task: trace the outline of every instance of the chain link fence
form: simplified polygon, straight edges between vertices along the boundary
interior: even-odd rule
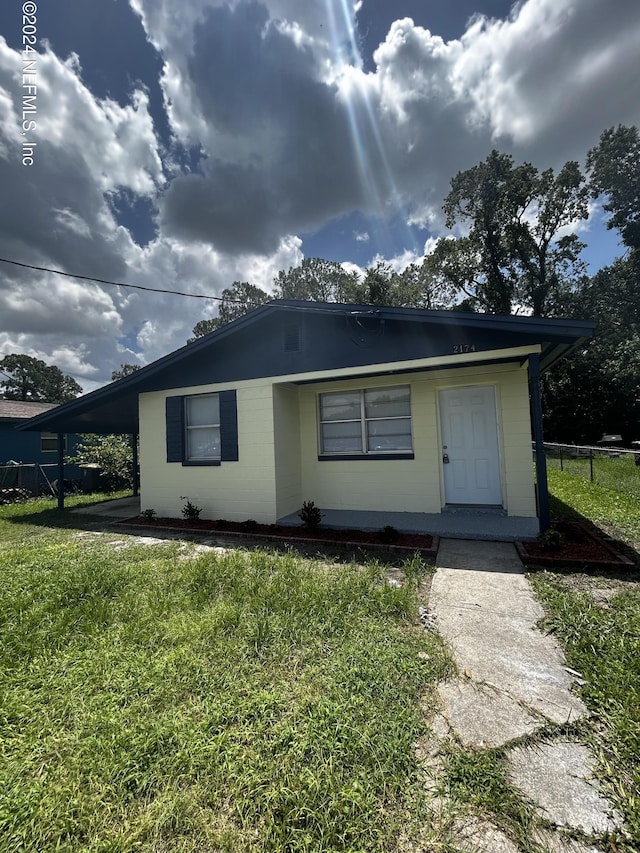
[[[8,503],[14,500],[32,496],[43,495],[55,496],[57,493],[58,463],[36,464],[16,463],[0,466],[0,503]],[[64,470],[65,492],[69,493],[84,490],[85,480],[84,472],[76,464],[66,464]]]
[[[548,468],[564,471],[579,476],[610,489],[632,495],[640,498],[640,450],[629,450],[610,447],[600,447],[550,443],[544,444]]]

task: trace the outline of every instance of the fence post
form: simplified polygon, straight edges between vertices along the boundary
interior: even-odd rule
[[[589,452],[590,466],[590,480],[592,484],[594,482],[593,463],[593,448],[590,448]]]
[[[560,470],[563,471],[563,447],[564,446],[560,445]]]

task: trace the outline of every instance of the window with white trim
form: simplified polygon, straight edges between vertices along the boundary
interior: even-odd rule
[[[190,461],[205,460],[219,460],[221,456],[220,421],[220,407],[219,394],[210,394],[185,397],[185,458]]]
[[[412,452],[410,385],[324,393],[319,395],[319,440],[321,454],[337,455],[403,453]]]

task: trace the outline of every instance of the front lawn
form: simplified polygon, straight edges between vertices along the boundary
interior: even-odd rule
[[[413,744],[426,728],[418,707],[419,696],[446,673],[449,659],[439,639],[416,624],[416,563],[401,586],[386,581],[383,567],[331,564],[264,552],[201,550],[191,542],[141,542],[132,537],[47,526],[50,503],[40,504],[0,508],[0,634],[2,713],[0,717],[0,851],[10,851],[333,851],[388,850],[400,829],[405,827],[419,786]]]
[[[549,469],[548,475],[552,514],[557,517],[570,516],[583,516],[610,534],[640,551],[640,501],[637,496],[595,483],[569,472]]]
[[[640,499],[640,466],[635,465],[635,454],[627,452],[617,455],[604,452],[596,453],[591,461],[588,456],[569,456],[565,450],[563,455],[562,464],[557,450],[548,450],[547,455],[547,463],[550,470],[560,470],[560,464],[564,472],[590,482],[592,470],[594,483],[606,488]]]

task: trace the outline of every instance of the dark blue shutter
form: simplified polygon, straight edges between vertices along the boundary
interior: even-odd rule
[[[173,396],[166,398],[166,436],[167,462],[182,462],[184,457],[184,396]]]
[[[238,461],[239,457],[238,444],[238,436],[237,413],[236,390],[228,390],[219,392],[220,414],[221,448],[221,461]]]

